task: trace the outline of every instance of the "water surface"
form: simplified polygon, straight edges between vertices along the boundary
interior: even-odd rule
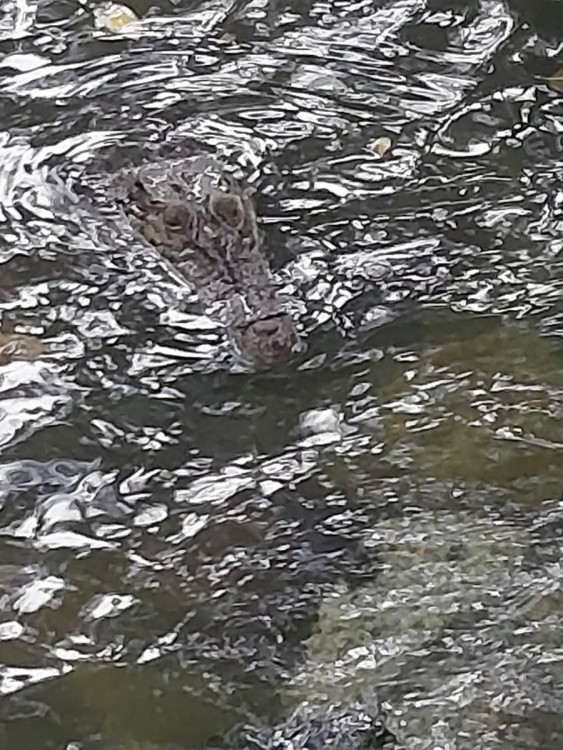
[[[563,281],[560,90],[547,79],[557,70],[563,15],[558,3],[442,0],[131,3],[140,21],[116,33],[94,27],[94,3],[3,1],[0,18],[0,264],[1,333],[33,336],[0,355],[0,739],[5,749],[225,749],[239,724],[272,725],[305,703],[318,708],[361,702],[379,713],[399,749],[559,750],[563,739],[561,608]],[[307,353],[269,371],[240,367],[223,332],[119,216],[77,196],[83,183],[102,196],[110,172],[159,150],[210,147],[257,185],[267,252],[304,332]]]

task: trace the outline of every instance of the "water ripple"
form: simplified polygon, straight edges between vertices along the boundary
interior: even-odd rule
[[[561,582],[561,335],[561,96],[553,77],[561,51],[552,31],[563,27],[554,4],[468,0],[451,4],[418,0],[194,3],[134,0],[137,22],[120,29],[101,28],[93,3],[4,2],[1,9],[0,258],[0,690],[4,696],[0,740],[5,747],[217,748],[249,745],[250,737],[286,736],[307,705],[327,732],[333,705],[376,714],[391,745],[410,748],[560,748],[561,740],[559,613]],[[197,291],[139,240],[107,196],[116,171],[143,158],[195,150],[215,153],[255,188],[267,256],[308,347],[296,360],[262,372],[237,363],[224,332],[198,303]],[[295,737],[312,732],[306,720]]]

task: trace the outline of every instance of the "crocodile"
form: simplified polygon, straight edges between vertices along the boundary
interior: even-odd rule
[[[197,292],[198,298],[211,315],[223,324],[243,359],[259,364],[269,365],[286,359],[301,346],[295,322],[285,308],[277,291],[272,272],[262,246],[262,239],[250,190],[226,171],[225,166],[208,155],[150,162],[121,174],[114,196],[135,231],[169,261]]]

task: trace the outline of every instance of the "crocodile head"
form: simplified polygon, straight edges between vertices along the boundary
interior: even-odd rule
[[[242,186],[215,161],[197,158],[166,163],[158,162],[134,171],[120,202],[134,227],[151,244],[191,283],[204,307],[215,312],[244,359],[262,365],[268,365],[288,358],[300,344],[294,320],[284,309],[265,253],[250,190]]]

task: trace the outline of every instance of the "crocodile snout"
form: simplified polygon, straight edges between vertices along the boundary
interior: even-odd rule
[[[257,319],[246,325],[237,327],[234,333],[235,341],[243,357],[259,364],[268,365],[288,359],[298,346],[299,339],[293,318],[285,312]]]

